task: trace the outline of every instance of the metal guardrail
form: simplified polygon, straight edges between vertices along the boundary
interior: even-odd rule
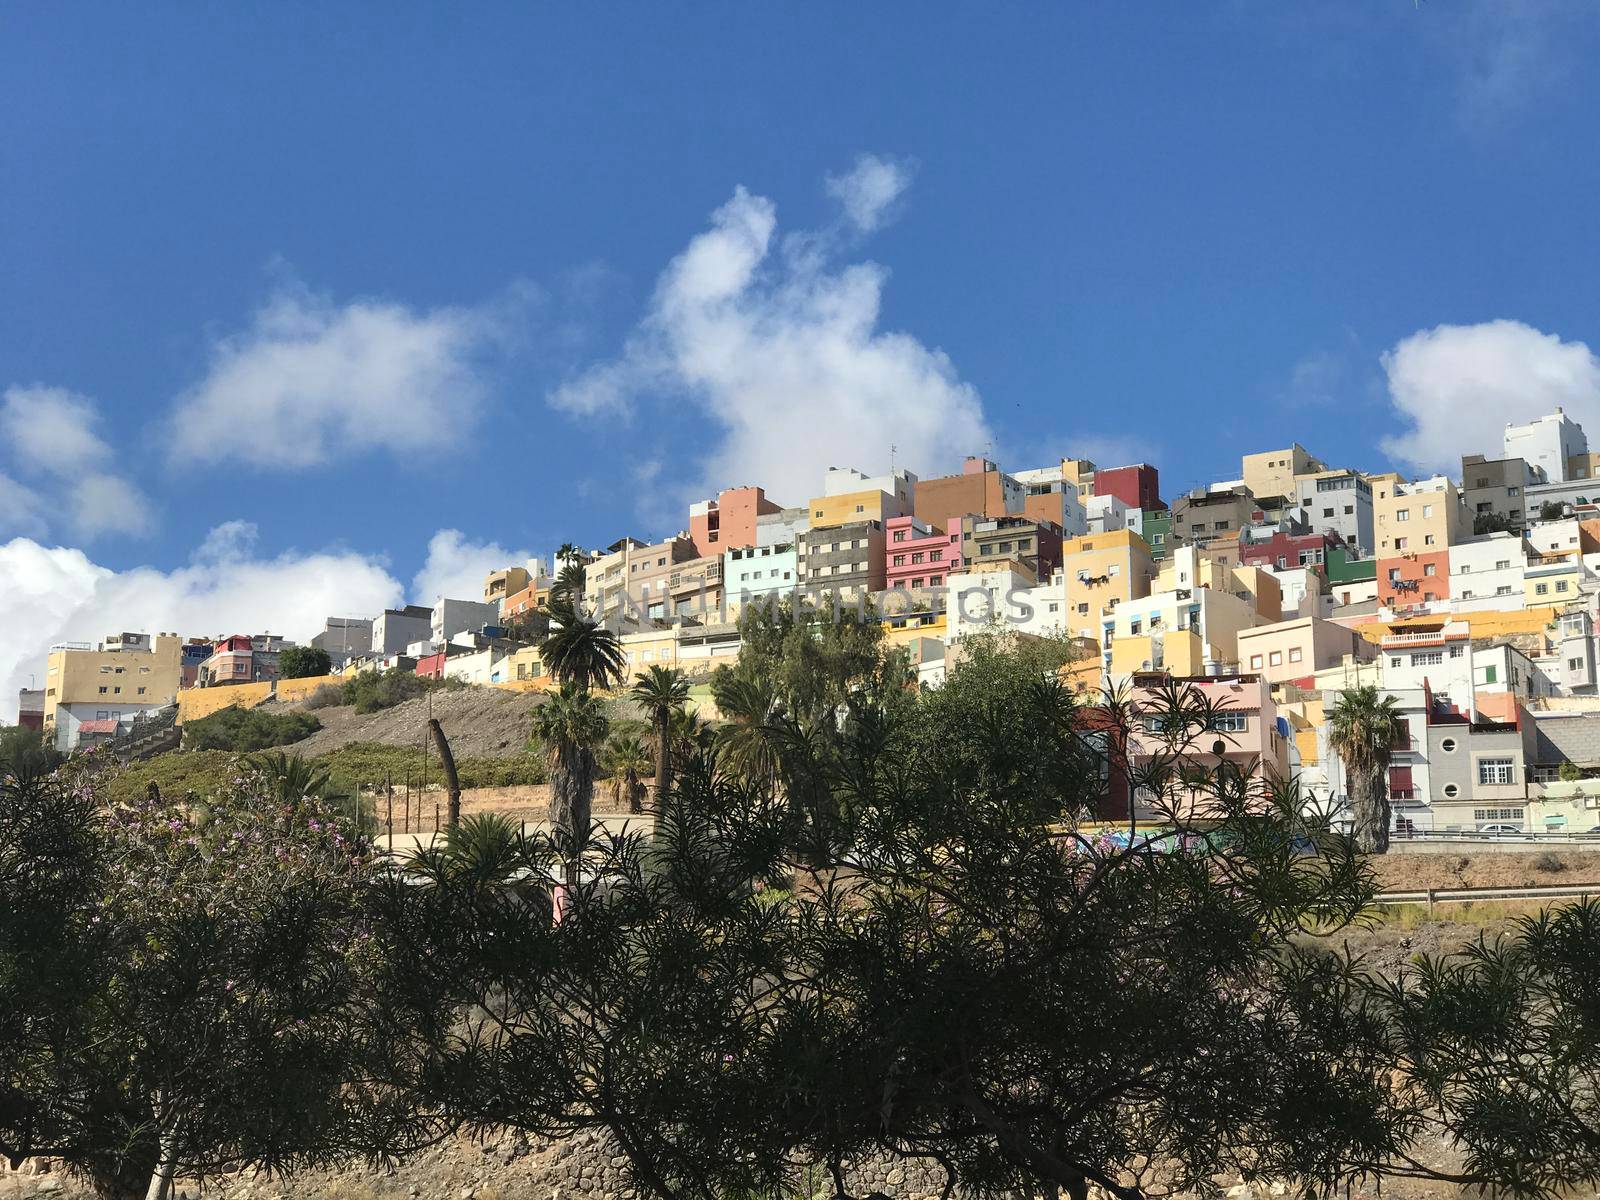
[[[1373,900],[1374,904],[1390,906],[1408,904],[1425,904],[1431,914],[1436,904],[1489,900],[1576,899],[1600,895],[1600,884],[1581,885],[1547,885],[1524,887],[1426,889],[1414,891],[1394,891],[1378,893]]]
[[[1391,842],[1410,844],[1436,842],[1457,844],[1514,843],[1569,845],[1574,844],[1585,845],[1600,849],[1600,832],[1581,831],[1561,832],[1529,831],[1514,833],[1487,833],[1475,830],[1431,831],[1408,834],[1391,833]]]

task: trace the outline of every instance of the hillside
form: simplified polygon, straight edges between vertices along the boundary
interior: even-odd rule
[[[534,711],[543,700],[542,694],[473,687],[458,689],[442,689],[374,713],[360,714],[349,704],[314,710],[324,728],[284,749],[304,758],[319,755],[355,743],[377,743],[395,746],[421,746],[426,736],[429,715],[439,720],[456,757],[515,757],[525,750]],[[305,708],[304,701],[282,706],[286,711]]]

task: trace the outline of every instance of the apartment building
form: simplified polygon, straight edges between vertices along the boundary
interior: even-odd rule
[[[1067,537],[1077,537],[1089,532],[1087,512],[1077,479],[1068,477],[1064,463],[1056,466],[1018,473],[1015,477],[1025,489],[1021,515],[1037,520],[1048,521],[1059,526]]]
[[[1107,618],[1119,603],[1148,596],[1156,573],[1156,566],[1142,537],[1126,529],[1064,541],[1062,548],[1060,600],[1064,604],[1068,633],[1102,642]]]
[[[767,498],[763,488],[754,485],[721,490],[716,498],[698,502],[690,506],[688,535],[693,544],[697,556],[703,557],[756,545],[758,521],[761,517],[781,513],[781,506]]]
[[[1199,733],[1182,757],[1185,763],[1210,772],[1223,760],[1263,783],[1289,777],[1289,746],[1287,721],[1281,720],[1268,683],[1257,675],[1240,674],[1219,678],[1172,678],[1172,682],[1199,693],[1217,713],[1211,728]],[[1148,770],[1153,759],[1169,752],[1156,712],[1167,676],[1142,673],[1131,678],[1130,702],[1136,719],[1125,750],[1133,778]],[[1154,822],[1164,815],[1157,806],[1156,797],[1141,788],[1132,794],[1139,819]],[[1207,799],[1202,796],[1168,797],[1188,807],[1183,815],[1206,815]]]
[[[1312,531],[1331,534],[1353,550],[1357,557],[1370,556],[1374,548],[1374,523],[1372,486],[1366,477],[1353,470],[1320,471],[1295,480],[1295,499]]]
[[[1061,528],[1050,523],[1023,517],[1001,517],[997,518],[964,518],[960,525],[963,562],[982,565],[1007,558],[1035,582],[1048,579],[1060,566],[1063,541]]]
[[[665,580],[668,610],[671,619],[702,625],[709,623],[725,623],[724,598],[724,559],[720,553],[693,558],[679,563],[672,569]]]
[[[1239,671],[1239,634],[1260,621],[1252,600],[1225,590],[1198,587],[1159,591],[1119,604],[1108,618],[1103,635],[1107,673],[1115,680],[1153,671],[1164,671],[1174,676],[1211,677]]]
[[[510,566],[488,573],[485,579],[483,591],[483,602],[503,610],[504,603],[508,597],[525,589],[533,582],[534,576],[526,566]]]
[[[644,621],[666,619],[670,608],[667,592],[667,580],[678,565],[696,557],[694,541],[681,534],[654,544],[647,544],[630,537],[619,540],[585,566],[585,601],[606,625],[616,628],[623,622],[635,626]]]
[[[1111,495],[1100,496],[1089,496],[1084,502],[1086,532],[1090,534],[1105,533],[1113,530],[1124,529],[1141,532],[1144,524],[1143,510],[1129,507],[1120,497]]]
[[[1320,568],[1326,563],[1329,553],[1340,544],[1334,535],[1324,532],[1296,534],[1278,531],[1261,540],[1247,540],[1241,536],[1239,552],[1241,564],[1283,570],[1296,567],[1307,568]]]
[[[404,652],[409,645],[431,638],[433,610],[426,606],[408,605],[400,609],[387,609],[373,620],[370,652],[380,658]]]
[[[756,546],[763,547],[784,544],[797,545],[809,527],[809,510],[802,507],[780,509],[777,513],[764,514],[758,517],[756,523]]]
[[[1521,533],[1498,532],[1454,543],[1449,548],[1449,597],[1454,612],[1495,611],[1524,606],[1525,574],[1528,563],[1528,548]]]
[[[1353,630],[1314,615],[1239,630],[1237,634],[1239,668],[1260,675],[1273,685],[1295,680],[1304,680],[1318,672],[1347,663],[1373,661],[1377,655],[1377,647]]]
[[[459,634],[476,634],[487,628],[497,627],[499,620],[499,603],[440,598],[431,611],[429,634],[436,647],[441,647]]]
[[[948,639],[952,645],[971,634],[999,629],[1015,632],[1037,632],[1038,598],[1033,579],[1009,560],[983,564],[971,564],[966,570],[948,577],[946,587],[946,608]]]
[[[1116,496],[1128,509],[1155,510],[1167,507],[1160,497],[1159,472],[1155,466],[1143,463],[1111,468],[1094,468],[1092,482],[1093,494],[1097,496]]]
[[[1498,528],[1520,533],[1538,514],[1527,512],[1527,490],[1542,480],[1521,457],[1490,460],[1481,455],[1470,455],[1462,458],[1462,499],[1470,532],[1487,533]]]
[[[1568,463],[1588,455],[1587,439],[1581,426],[1566,416],[1558,406],[1555,412],[1523,424],[1507,424],[1503,435],[1503,454],[1506,459],[1522,458],[1542,482],[1555,483],[1568,481]]]
[[[1196,489],[1179,498],[1172,505],[1172,534],[1179,543],[1194,545],[1202,545],[1217,537],[1233,535],[1256,519],[1261,511],[1253,496],[1243,484],[1218,485],[1211,489]]]
[[[1241,477],[1245,488],[1256,498],[1276,497],[1294,500],[1298,495],[1297,477],[1326,471],[1326,466],[1296,442],[1287,449],[1243,455],[1241,462]]]
[[[1388,606],[1406,608],[1446,601],[1449,597],[1450,546],[1462,537],[1462,508],[1455,484],[1443,475],[1408,483],[1388,475],[1374,481],[1374,502],[1380,602]]]
[[[52,647],[47,657],[40,722],[46,734],[60,751],[70,751],[79,744],[81,727],[87,722],[99,722],[101,733],[113,733],[128,727],[135,717],[174,702],[179,691],[181,640],[175,633],[147,634],[122,631],[108,636],[99,643],[68,642]]]
[[[730,617],[734,618],[745,603],[765,597],[785,595],[794,590],[799,583],[799,557],[797,543],[790,542],[752,546],[724,551],[722,578]]]
[[[886,545],[885,585],[887,589],[906,588],[942,588],[948,576],[962,571],[964,562],[964,522],[960,517],[952,520],[947,534],[943,525],[932,525],[912,515],[892,519],[885,523]]]
[[[813,531],[866,522],[875,522],[881,527],[884,522],[897,516],[915,515],[915,497],[918,480],[913,473],[903,470],[872,478],[853,468],[829,468],[825,476],[823,494],[810,500],[809,528]]]
[[[1028,491],[1018,479],[1000,470],[997,464],[983,457],[967,456],[959,474],[916,480],[913,516],[926,525],[946,528],[967,516],[995,518],[1022,513]]]
[[[333,665],[339,667],[352,658],[368,654],[372,650],[374,621],[369,618],[341,617],[327,617],[322,631],[312,637],[310,645],[327,653]]]
[[[837,601],[843,603],[866,602],[872,593],[885,590],[886,537],[883,523],[877,519],[834,525],[813,526],[802,538],[801,551],[804,573],[802,583],[804,593],[814,602]]]

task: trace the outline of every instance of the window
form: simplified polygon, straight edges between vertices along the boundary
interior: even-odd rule
[[[1431,546],[1436,544],[1436,538],[1434,534],[1425,534],[1424,541],[1425,546]]]
[[[1216,732],[1244,732],[1247,727],[1247,716],[1243,713],[1233,713],[1225,712],[1217,714],[1209,723],[1209,728]]]
[[[107,687],[102,686],[98,688],[98,693],[102,695],[107,694]]]
[[[1331,507],[1322,509],[1322,514],[1324,518],[1331,518],[1335,516],[1335,510]]]
[[[1549,588],[1547,584],[1543,583],[1538,583],[1535,587],[1535,593],[1542,596],[1548,594]]]
[[[901,542],[905,540],[906,536],[906,532],[903,530],[898,530],[894,532],[892,541],[897,542]]]
[[[1443,653],[1438,651],[1412,653],[1411,662],[1412,667],[1423,666],[1440,665],[1443,661]]]
[[[1424,571],[1424,575],[1428,577],[1436,576],[1436,564],[1430,563],[1425,565]]]
[[[864,512],[864,505],[859,504],[855,506],[855,512],[860,513]]]
[[[1575,672],[1583,669],[1583,659],[1579,658],[1569,658],[1568,663],[1568,669]]]
[[[1433,516],[1433,505],[1424,505],[1422,509],[1422,517],[1427,520]]]
[[[1449,648],[1449,656],[1453,659],[1463,657],[1463,647],[1456,645]]]
[[[1397,522],[1407,522],[1409,519],[1409,509],[1397,509],[1395,516]]]
[[[1409,539],[1404,538],[1395,538],[1395,549],[1399,551],[1405,551]]]
[[[146,694],[146,688],[142,686],[137,688],[137,694],[142,695]]]
[[[930,577],[929,582],[930,586],[940,586],[943,582],[943,575],[935,575]],[[1054,607],[1052,604],[1052,610]]]
[[[1298,663],[1302,661],[1302,650],[1297,647],[1288,650],[1288,661],[1291,663]]]
[[[1524,819],[1525,812],[1523,808],[1508,808],[1494,808],[1476,809],[1474,813],[1474,819],[1478,821],[1519,821]]]
[[[1251,655],[1250,665],[1253,670],[1260,669],[1263,665],[1263,656],[1259,654]]]
[[[1476,766],[1479,785],[1507,785],[1513,782],[1514,759],[1508,757],[1480,758]]]
[[[899,555],[894,555],[892,559],[892,565],[899,566],[905,565],[905,555],[901,554]]]
[[[1283,661],[1283,653],[1280,651],[1272,651],[1269,656],[1269,665],[1274,666],[1281,666]]]
[[[1459,794],[1459,788],[1457,784],[1453,783],[1449,783],[1443,786],[1442,792],[1446,798],[1455,799]]]
[[[1563,593],[1568,590],[1568,581],[1564,580],[1560,580],[1556,582],[1555,587],[1556,592]]]
[[[1454,738],[1443,738],[1440,744],[1440,749],[1445,753],[1453,753],[1457,748],[1458,744]]]
[[[1391,668],[1398,669],[1402,664],[1401,658],[1397,656],[1391,656],[1390,663]]]

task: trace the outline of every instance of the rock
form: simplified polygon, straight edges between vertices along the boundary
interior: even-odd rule
[[[473,1200],[475,1193],[475,1189],[471,1186],[463,1186],[458,1193],[459,1200]]]
[[[906,1177],[904,1169],[896,1167],[887,1172],[884,1181],[891,1185],[900,1185],[904,1183]]]

